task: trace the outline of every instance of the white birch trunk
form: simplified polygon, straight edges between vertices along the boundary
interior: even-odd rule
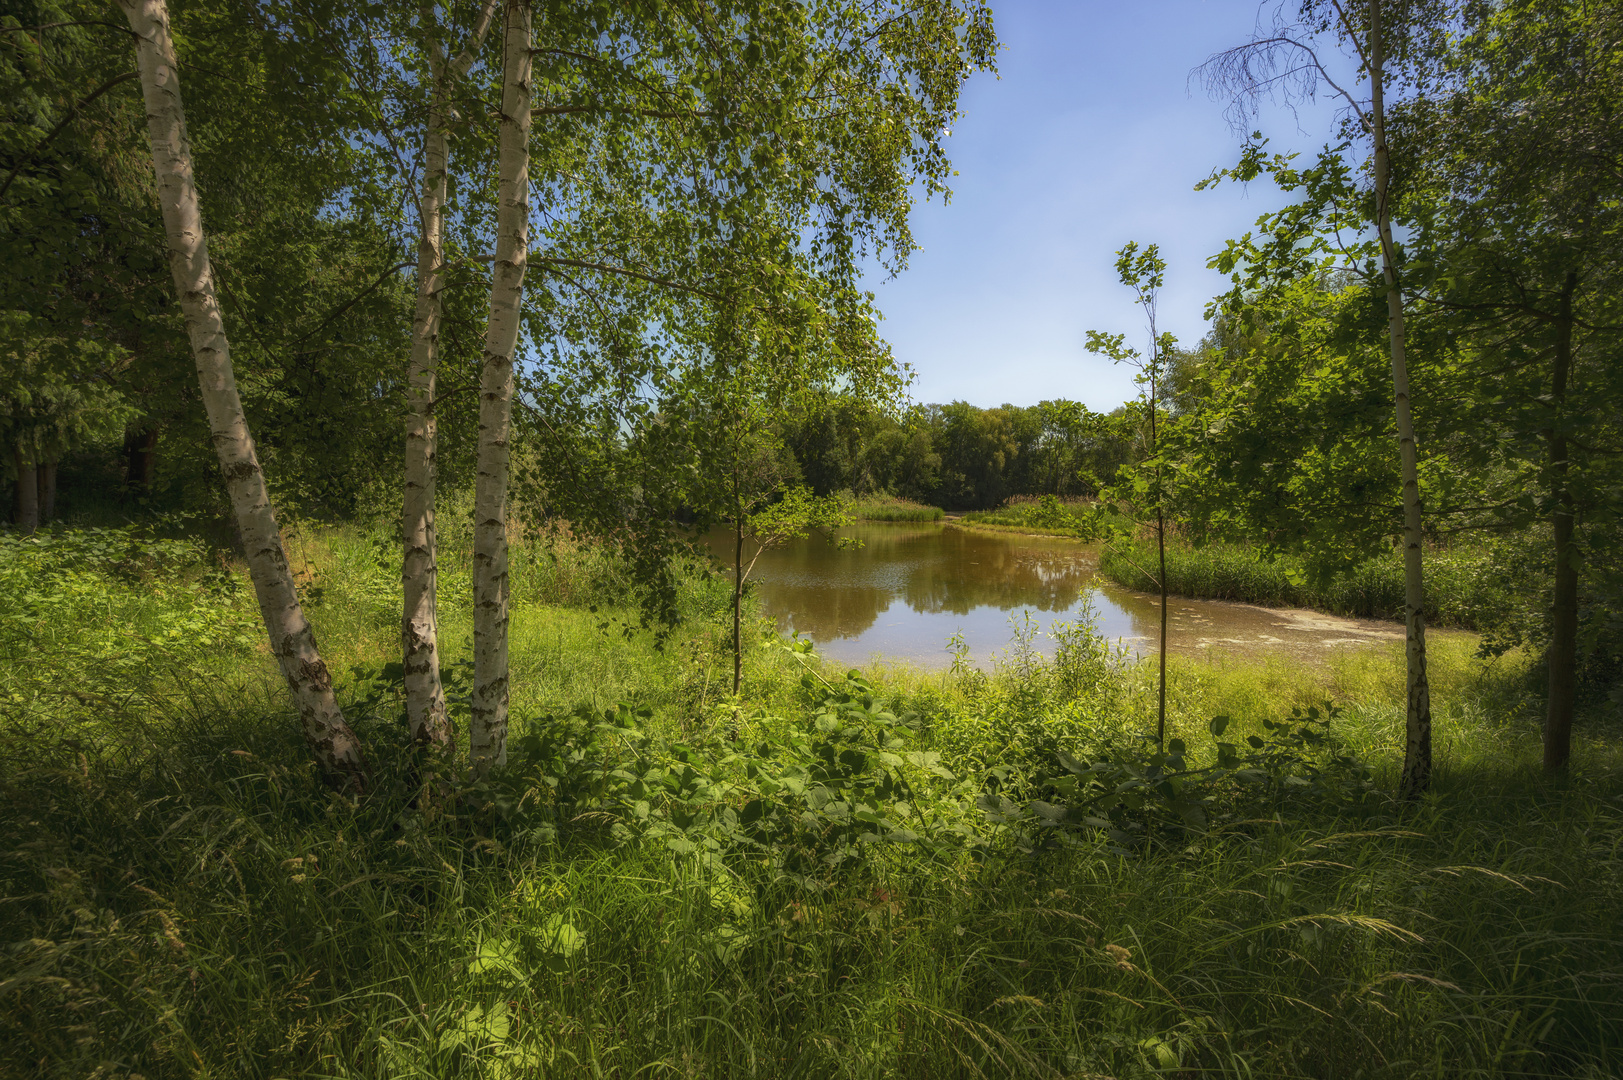
[[[519,334],[522,291],[527,259],[528,205],[528,146],[531,102],[531,13],[529,0],[506,0],[503,91],[499,149],[499,200],[495,260],[481,382],[475,513],[475,540],[473,572],[475,665],[469,745],[470,762],[477,777],[505,764],[508,709],[508,557],[506,532],[511,400],[514,386],[514,362]]]
[[[173,274],[188,331],[211,433],[244,545],[250,573],[271,645],[299,709],[304,733],[315,757],[331,777],[357,790],[365,790],[368,770],[359,744],[342,715],[308,621],[303,616],[234,378],[223,317],[214,286],[185,126],[176,58],[164,0],[118,0],[133,29],[159,196]]]
[[[1410,800],[1424,793],[1430,781],[1432,728],[1426,655],[1422,553],[1422,508],[1418,489],[1417,450],[1412,415],[1406,362],[1404,308],[1396,272],[1389,203],[1390,163],[1384,123],[1384,45],[1381,22],[1381,0],[1369,0],[1369,44],[1368,59],[1372,93],[1371,111],[1377,224],[1387,296],[1390,346],[1399,444],[1404,522],[1406,657],[1406,734],[1405,759],[1398,792]]]
[[[405,425],[405,476],[403,506],[403,598],[402,643],[403,671],[409,729],[414,742],[446,752],[455,744],[441,681],[437,637],[437,549],[435,527],[437,424],[434,411],[437,377],[437,343],[441,314],[444,261],[444,207],[447,197],[448,97],[451,86],[466,74],[490,24],[497,0],[487,0],[467,46],[448,66],[439,40],[431,36],[427,44],[433,88],[425,138],[417,292],[408,375],[408,412]],[[423,5],[424,28],[432,27],[436,16],[432,4]]]

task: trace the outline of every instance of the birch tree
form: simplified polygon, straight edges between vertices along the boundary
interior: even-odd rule
[[[409,729],[415,743],[448,752],[454,741],[440,678],[437,611],[437,551],[435,525],[438,435],[435,411],[439,335],[445,263],[445,210],[448,174],[449,95],[453,85],[467,75],[492,20],[497,0],[486,0],[464,49],[449,62],[437,31],[434,5],[425,2],[421,14],[432,92],[424,138],[424,174],[419,202],[420,234],[417,267],[417,286],[408,375],[403,514],[403,598],[402,641],[403,673]]]
[[[299,709],[304,735],[316,759],[335,781],[352,790],[364,792],[368,781],[366,760],[337,703],[330,674],[320,656],[311,627],[303,614],[235,381],[228,340],[207,247],[181,95],[179,70],[165,0],[118,0],[133,33],[157,186],[174,282],[184,315],[200,388],[220,466],[242,538],[250,574],[272,649]]]
[[[709,312],[735,259],[728,251],[772,211],[774,232],[789,238],[770,252],[761,275],[779,278],[799,265],[850,294],[864,253],[902,261],[913,246],[906,224],[916,179],[926,193],[942,192],[949,170],[939,142],[948,131],[962,78],[991,60],[990,16],[978,2],[870,3],[849,1],[814,7],[773,3],[742,11],[670,3],[549,9],[538,85],[508,47],[499,151],[500,202],[490,314],[481,377],[475,521],[475,670],[469,752],[475,776],[500,766],[506,752],[506,524],[511,416],[519,313],[529,319],[528,339],[549,364],[547,388],[528,395],[539,410],[562,398],[561,412],[613,409],[597,429],[630,444],[639,425],[657,426],[662,393],[681,381],[680,364],[708,339]],[[594,489],[567,475],[546,485],[549,502],[565,491],[582,493],[584,505],[564,507],[572,522],[601,522],[611,534],[646,529],[651,553],[671,522],[651,508],[647,493],[670,487],[656,477],[639,478],[634,491]],[[538,117],[536,189],[545,191],[548,213],[544,247],[528,252],[526,117]],[[525,266],[547,273],[525,305]],[[657,571],[667,560],[638,557],[637,565]],[[563,459],[546,466],[568,475],[577,463]],[[585,324],[586,334],[566,340],[569,324]],[[674,344],[669,350],[648,347],[656,337]]]
[[[503,84],[499,152],[499,199],[495,258],[480,387],[479,436],[475,505],[473,581],[474,605],[474,673],[469,748],[470,764],[477,777],[505,764],[509,684],[508,661],[508,602],[507,493],[510,457],[511,408],[528,246],[529,190],[529,136],[531,124],[531,10],[528,0],[507,0],[505,7]]]
[[[1392,232],[1390,153],[1386,137],[1385,72],[1386,45],[1382,20],[1382,0],[1368,0],[1367,43],[1362,57],[1371,88],[1369,122],[1373,143],[1375,213],[1387,307],[1393,386],[1399,446],[1404,520],[1403,545],[1405,574],[1406,738],[1404,764],[1399,786],[1400,797],[1416,798],[1428,788],[1430,780],[1432,728],[1426,658],[1422,545],[1422,510],[1419,487],[1415,433],[1410,396],[1403,299]]]
[[[1399,784],[1399,796],[1410,800],[1424,793],[1430,783],[1432,726],[1426,660],[1422,541],[1422,509],[1418,477],[1418,455],[1411,407],[1403,294],[1392,231],[1391,156],[1386,137],[1387,38],[1381,0],[1368,0],[1363,12],[1341,0],[1305,0],[1301,7],[1306,26],[1278,25],[1252,42],[1214,56],[1203,68],[1210,89],[1232,94],[1242,117],[1253,113],[1256,99],[1278,92],[1287,100],[1314,97],[1322,83],[1347,103],[1352,127],[1370,139],[1374,213],[1380,271],[1379,289],[1386,301],[1394,408],[1399,447],[1405,577],[1406,732],[1404,764]],[[1353,48],[1360,72],[1370,83],[1370,100],[1362,103],[1332,78],[1312,43],[1314,34],[1329,33]],[[1409,25],[1418,25],[1430,4],[1418,3],[1406,12]]]

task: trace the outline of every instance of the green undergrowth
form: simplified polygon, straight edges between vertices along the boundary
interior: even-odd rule
[[[322,530],[290,544],[348,715],[366,744],[376,782],[362,799],[330,793],[312,770],[267,654],[248,633],[253,600],[233,569],[201,548],[107,534],[0,546],[0,650],[0,1074],[23,1076],[709,1077],[1612,1076],[1623,1070],[1623,792],[1614,729],[1586,717],[1568,780],[1549,784],[1535,773],[1538,736],[1525,659],[1475,660],[1469,640],[1443,639],[1431,658],[1439,756],[1435,791],[1414,808],[1387,799],[1402,741],[1402,657],[1395,649],[1340,653],[1325,668],[1172,659],[1168,747],[1153,748],[1153,671],[1127,662],[1083,625],[1059,626],[1052,660],[1024,628],[992,671],[844,673],[762,632],[748,651],[744,701],[725,696],[724,597],[699,569],[683,576],[684,625],[662,640],[635,625],[614,560],[559,536],[532,538],[515,552],[512,759],[502,777],[414,807],[400,705],[387,548],[358,530]],[[453,534],[440,561],[452,713],[465,725],[466,554]]]
[[[882,494],[871,494],[863,496],[848,496],[844,501],[844,509],[857,521],[891,522],[932,522],[941,520],[945,513],[940,507],[930,506],[899,497]]]
[[[1214,544],[1198,547],[1169,542],[1166,550],[1168,590],[1175,595],[1242,602],[1277,607],[1305,607],[1340,615],[1401,620],[1404,602],[1404,571],[1401,556],[1395,552],[1368,560],[1328,582],[1314,583],[1296,558],[1283,555],[1270,558],[1258,548],[1227,544]],[[1425,565],[1428,621],[1433,625],[1481,629],[1503,618],[1515,601],[1487,551],[1468,547],[1428,550]],[[1156,591],[1156,550],[1152,542],[1140,541],[1107,545],[1101,553],[1099,572],[1120,584],[1143,591]]]

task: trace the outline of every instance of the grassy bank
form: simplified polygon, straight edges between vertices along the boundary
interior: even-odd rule
[[[552,538],[515,553],[513,763],[509,782],[424,811],[407,806],[398,685],[388,677],[397,627],[389,547],[360,532],[332,530],[293,545],[346,710],[365,739],[379,783],[360,801],[330,795],[312,774],[239,576],[198,545],[132,545],[120,534],[0,549],[0,1074],[24,1076],[691,1077],[1610,1076],[1623,1069],[1623,783],[1613,732],[1586,724],[1568,783],[1549,786],[1536,776],[1537,715],[1522,660],[1475,661],[1466,642],[1440,642],[1431,663],[1439,752],[1436,792],[1411,810],[1385,801],[1402,738],[1401,656],[1351,651],[1321,669],[1172,661],[1172,733],[1201,761],[1216,753],[1211,716],[1233,717],[1224,739],[1257,738],[1299,783],[1249,789],[1214,779],[1206,829],[1143,811],[1111,818],[1115,833],[1008,809],[1064,785],[1056,754],[1126,762],[1152,715],[1151,675],[1073,627],[1052,663],[1017,645],[992,675],[899,671],[868,688],[782,647],[751,647],[741,712],[719,697],[722,595],[697,573],[684,584],[685,624],[664,645],[627,625],[621,569],[593,549]],[[448,521],[442,585],[448,658],[466,656],[467,556]],[[1295,746],[1268,724],[1328,698],[1342,702],[1327,743]]]
[[[1061,499],[1052,495],[1040,496],[1014,496],[992,511],[970,511],[960,518],[964,524],[1004,531],[1026,532],[1041,535],[1074,536],[1090,532],[1085,515],[1090,503],[1084,499]]]
[[[894,496],[878,494],[847,498],[845,508],[857,521],[888,522],[932,522],[941,520],[944,515],[943,509]]]
[[[1032,526],[999,524],[977,519],[968,514],[948,520],[955,527],[984,532],[1032,536],[1047,536],[1075,538],[1074,530],[1048,528]]]
[[[1195,548],[1171,542],[1166,550],[1168,591],[1180,596],[1237,601],[1275,607],[1306,607],[1341,615],[1383,619],[1402,619],[1405,575],[1400,554],[1394,553],[1365,561],[1346,574],[1324,584],[1311,584],[1297,559],[1287,556],[1267,559],[1255,548],[1221,544]],[[1427,620],[1434,625],[1479,629],[1501,616],[1513,601],[1484,551],[1472,549],[1442,549],[1426,553]],[[1100,572],[1118,583],[1141,591],[1158,592],[1155,576],[1156,550],[1151,542],[1108,545],[1101,553]]]

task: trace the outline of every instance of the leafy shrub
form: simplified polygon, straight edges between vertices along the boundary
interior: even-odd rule
[[[212,560],[201,541],[155,538],[133,528],[101,528],[41,532],[27,538],[0,531],[0,707],[39,716],[55,715],[76,701],[85,704],[119,694],[161,673],[207,664],[219,656],[246,651],[261,639],[257,610],[240,576]]]
[[[959,844],[971,830],[951,814],[931,813],[940,791],[926,798],[919,786],[957,781],[935,752],[913,749],[917,720],[888,711],[868,684],[854,671],[828,693],[801,725],[762,725],[767,731],[782,730],[752,747],[712,756],[682,743],[663,743],[645,731],[651,712],[622,704],[599,715],[587,709],[538,721],[536,731],[518,738],[507,771],[481,792],[512,830],[532,842],[553,843],[568,836],[608,843],[659,842],[678,855],[708,854],[730,864],[766,861],[775,878],[816,890],[866,871],[876,846],[903,843],[930,849]]]
[[[1197,765],[1183,740],[1174,738],[1161,750],[1147,735],[1126,746],[1106,746],[1090,762],[1060,750],[1049,770],[1032,778],[1032,787],[1044,795],[1021,807],[1002,794],[983,795],[979,803],[994,821],[1069,834],[1079,831],[1104,833],[1122,854],[1148,840],[1169,837],[1175,840],[1282,807],[1283,802],[1333,803],[1343,807],[1359,804],[1373,791],[1368,768],[1345,751],[1329,729],[1341,710],[1328,702],[1324,709],[1294,710],[1288,720],[1263,720],[1266,736],[1250,735],[1242,744],[1222,741],[1231,721],[1220,715],[1208,724],[1217,751],[1211,764]],[[1028,846],[1033,835],[1029,828],[1018,831]]]
[[[1045,657],[1038,647],[1039,626],[1028,612],[1010,616],[1011,642],[988,674],[974,667],[962,638],[957,636],[949,646],[955,654],[950,694],[921,697],[914,707],[931,717],[931,736],[949,759],[978,774],[1005,765],[1023,773],[1037,769],[1061,750],[1079,754],[1122,728],[1130,665],[1127,650],[1104,639],[1097,631],[1091,602],[1085,594],[1075,620],[1053,622],[1049,630],[1055,646],[1052,658]]]

